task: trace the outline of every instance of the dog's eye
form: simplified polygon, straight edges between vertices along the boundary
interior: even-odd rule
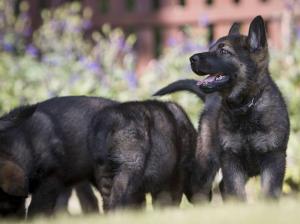
[[[223,48],[220,49],[220,54],[224,55],[229,54],[227,55],[232,55],[230,54],[232,53],[227,50]]]

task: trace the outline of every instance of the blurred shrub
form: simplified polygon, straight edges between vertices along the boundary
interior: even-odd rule
[[[153,60],[149,65],[146,71],[139,80],[139,87],[148,89],[149,95],[152,94],[161,88],[179,79],[197,79],[197,77],[192,71],[190,67],[189,58],[194,53],[207,50],[207,44],[205,36],[205,33],[199,30],[194,30],[187,28],[183,31],[183,40],[170,39],[167,41],[168,45],[158,60]],[[172,94],[168,96],[158,98],[158,99],[173,100],[179,103],[187,111],[196,127],[202,106],[202,102],[199,98],[192,94],[182,93]]]
[[[0,15],[12,23],[3,25],[0,30],[0,36],[5,38],[8,34],[14,38],[2,41],[0,56],[0,88],[2,92],[0,96],[0,111],[7,110],[19,104],[36,102],[51,97],[61,95],[99,95],[121,99],[126,99],[135,94],[127,90],[136,88],[137,82],[135,72],[135,56],[132,48],[136,38],[132,35],[125,37],[124,33],[119,29],[112,29],[108,26],[103,26],[100,32],[96,31],[91,34],[91,38],[84,37],[84,33],[90,28],[91,9],[81,9],[80,4],[76,2],[62,6],[53,11],[46,10],[42,12],[42,16],[43,22],[40,28],[34,33],[32,42],[26,46],[26,37],[23,32],[15,32],[16,24],[21,23],[24,17],[12,17],[12,10],[13,4],[8,0],[4,0],[3,14],[0,10]],[[11,47],[7,48],[8,43]]]
[[[291,132],[288,147],[288,167],[286,175],[286,182],[288,183],[285,187],[286,191],[296,190],[300,190],[300,39],[296,39],[292,48],[286,52],[273,50],[271,52],[271,63],[270,65],[271,73],[282,92],[288,105],[291,125]]]
[[[1,0],[0,3],[0,51],[4,51],[11,52],[20,53],[24,52],[25,48],[25,43],[26,39],[31,35],[31,30],[29,24],[29,19],[27,15],[28,5],[26,2],[21,2],[18,9],[18,13],[15,12],[15,7],[17,3],[17,0]]]

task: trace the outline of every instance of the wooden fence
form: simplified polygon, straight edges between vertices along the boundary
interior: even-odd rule
[[[268,34],[271,45],[278,47],[283,47],[289,37],[290,30],[284,30],[289,28],[289,11],[300,13],[300,6],[294,3],[299,0],[82,0],[83,5],[90,7],[93,11],[93,16],[92,21],[95,29],[106,23],[132,31],[136,32],[137,36],[137,49],[139,57],[139,65],[141,68],[157,55],[155,50],[167,43],[168,38],[179,35],[181,27],[188,25],[199,29],[209,29],[211,39],[215,39],[227,33],[230,26],[233,22],[239,22],[242,27],[242,31],[246,33],[250,22],[256,15],[262,15],[266,22]],[[48,0],[54,5],[59,4],[67,0]],[[32,5],[37,4],[38,0],[28,0]],[[32,14],[36,15],[36,10],[32,10]],[[296,9],[291,7],[299,7]]]

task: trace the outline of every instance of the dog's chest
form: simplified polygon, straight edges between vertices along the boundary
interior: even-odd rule
[[[246,115],[242,115],[236,116],[229,114],[222,113],[219,120],[219,137],[221,145],[222,150],[228,151],[228,150],[239,154],[247,152],[251,153],[257,151],[255,147],[256,141],[254,137],[258,132],[262,132],[264,129],[264,127],[259,116],[250,113]]]

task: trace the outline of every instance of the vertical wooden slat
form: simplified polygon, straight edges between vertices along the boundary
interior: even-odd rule
[[[37,29],[41,23],[40,6],[39,1],[37,0],[27,0],[27,1],[29,5],[29,14],[31,26],[33,30]]]
[[[162,7],[166,7],[170,6],[179,5],[179,0],[161,0],[161,3],[160,3]]]
[[[212,6],[215,7],[232,7],[235,3],[234,4],[233,0],[214,0]]]
[[[220,24],[215,24],[214,29],[214,38],[215,40],[221,37],[228,35],[229,30],[231,25],[231,23],[226,23],[224,22]]]
[[[152,11],[152,6],[151,1],[147,0],[137,0],[136,3],[136,10],[141,13],[150,12]]]
[[[249,28],[250,24],[250,20],[246,20],[248,21],[244,21],[241,26],[240,32],[245,35],[248,35]]]
[[[154,33],[153,27],[149,26],[144,26],[139,28],[137,32],[137,53],[138,57],[137,68],[137,74],[140,75],[142,74],[143,70],[149,61],[153,58],[154,58],[154,50],[155,46]],[[152,1],[146,0],[138,0],[136,3],[136,12],[145,16],[151,16],[152,8]]]
[[[197,8],[201,8],[205,7],[206,3],[205,5],[205,0],[186,0],[186,8],[194,9]]]
[[[97,13],[98,7],[99,9],[97,2],[97,0],[83,0],[82,2],[83,6],[87,6],[91,8],[94,12],[95,13]]]
[[[286,40],[281,42],[280,34],[281,32],[281,24],[279,20],[273,20],[268,22],[268,36],[271,41],[272,47],[278,48],[283,47],[281,46],[288,48],[290,46],[283,46],[282,44],[282,43],[286,43],[289,44],[290,39],[284,39]],[[282,40],[284,40],[283,38]]]
[[[124,14],[124,13],[126,9],[125,4],[125,0],[108,0],[110,1],[109,5],[110,3],[110,8],[109,13],[111,14],[115,14],[115,16],[119,16],[123,14]]]

